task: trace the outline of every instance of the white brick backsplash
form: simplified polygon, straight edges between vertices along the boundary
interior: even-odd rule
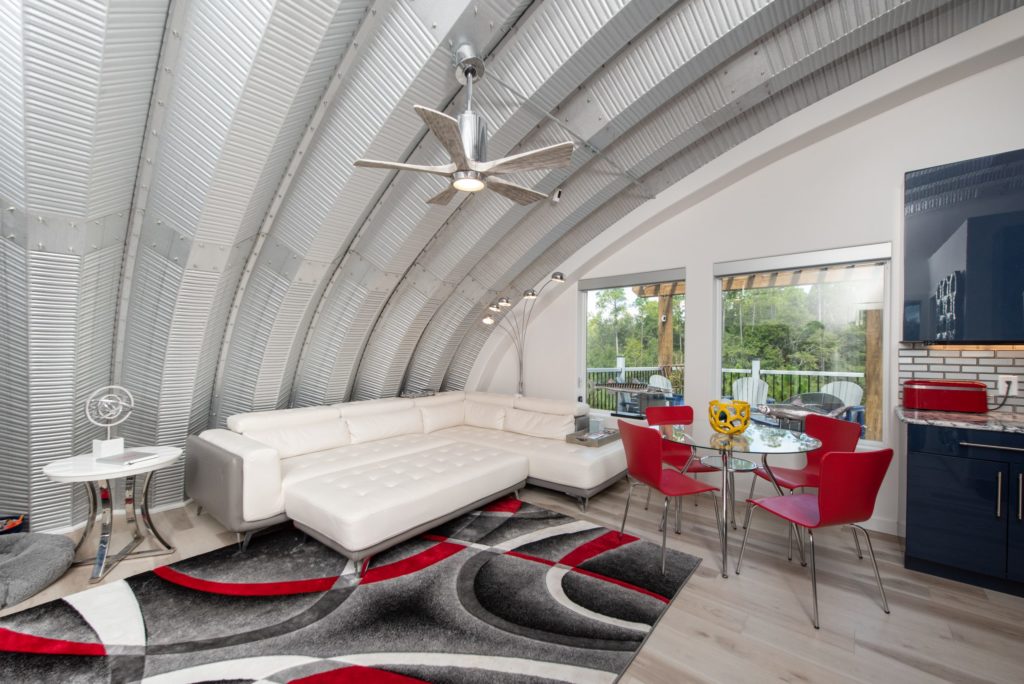
[[[1000,399],[995,394],[996,381],[999,374],[1012,374],[1019,375],[1024,386],[1024,349],[997,349],[973,350],[936,349],[918,344],[900,349],[898,371],[901,382],[908,379],[978,380],[986,383],[989,389],[989,396],[992,404]],[[1024,410],[1024,396],[1010,397],[1005,406]]]

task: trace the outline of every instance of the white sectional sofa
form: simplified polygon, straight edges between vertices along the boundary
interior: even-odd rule
[[[213,429],[189,438],[186,453],[186,493],[229,529],[250,536],[252,531],[291,519],[296,526],[356,561],[518,489],[528,482],[577,496],[585,508],[587,499],[625,475],[625,459],[620,441],[594,449],[570,444],[563,438],[585,420],[589,407],[581,403],[489,393],[446,392],[427,398],[360,401],[326,406],[247,413],[229,417],[226,429]]]

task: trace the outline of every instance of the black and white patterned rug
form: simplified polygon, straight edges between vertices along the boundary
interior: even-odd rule
[[[624,671],[662,613],[701,562],[697,557],[669,550],[667,573],[660,574],[660,546],[509,498],[463,516],[372,558],[360,580],[351,564],[326,547],[290,528],[256,537],[244,554],[232,546],[76,594],[0,619],[0,680],[7,682],[262,682],[321,684],[352,682],[611,682]]]

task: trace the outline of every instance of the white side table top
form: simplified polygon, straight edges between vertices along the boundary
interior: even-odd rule
[[[130,447],[126,451],[141,457],[156,455],[131,465],[123,465],[99,462],[90,453],[63,459],[49,463],[43,469],[43,473],[52,480],[58,482],[82,482],[120,478],[142,474],[168,466],[181,457],[182,448],[160,446]]]

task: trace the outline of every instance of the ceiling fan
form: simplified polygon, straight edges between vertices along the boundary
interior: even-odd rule
[[[544,194],[500,178],[501,174],[563,167],[569,165],[574,147],[573,142],[565,142],[490,161],[486,160],[486,125],[482,117],[471,110],[473,83],[484,75],[484,64],[470,45],[462,45],[456,53],[456,79],[467,86],[466,109],[456,118],[423,106],[415,105],[414,109],[448,152],[452,162],[441,165],[421,165],[363,159],[356,160],[353,165],[360,167],[415,171],[447,177],[452,182],[444,190],[427,200],[428,204],[445,205],[459,192],[477,192],[486,188],[498,193],[519,204],[526,205],[548,197]]]

